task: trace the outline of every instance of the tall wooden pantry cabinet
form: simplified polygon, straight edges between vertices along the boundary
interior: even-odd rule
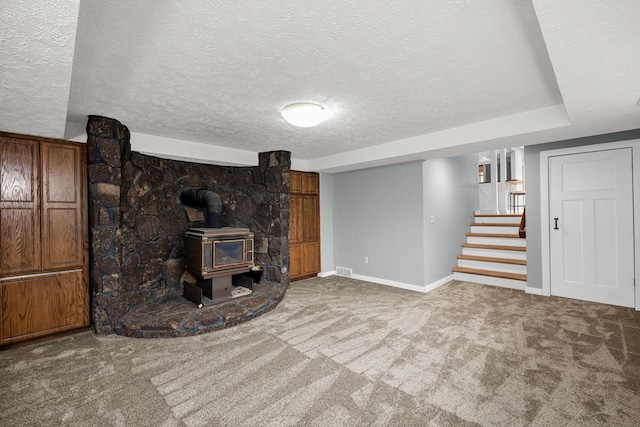
[[[86,144],[30,136],[0,133],[0,345],[16,342],[89,325],[88,254],[88,228],[87,209]]]
[[[295,280],[313,276],[320,272],[321,267],[320,262],[319,182],[319,173],[291,171],[290,216],[290,232],[289,237],[290,259],[290,279]]]

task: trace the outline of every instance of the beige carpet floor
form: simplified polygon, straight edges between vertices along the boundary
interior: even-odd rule
[[[640,426],[640,313],[633,310],[560,298],[536,296],[517,291],[453,281],[426,295],[338,277],[309,279],[292,284],[283,302],[273,311],[244,325],[195,337],[159,339],[136,339],[117,336],[97,337],[87,332],[0,351],[0,425],[5,426],[404,426],[589,426],[593,425]]]

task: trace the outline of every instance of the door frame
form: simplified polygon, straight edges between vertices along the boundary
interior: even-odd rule
[[[549,174],[549,158],[558,156],[628,148],[632,149],[632,174],[633,196],[632,202],[634,227],[633,233],[634,247],[634,280],[635,310],[640,311],[640,292],[637,287],[635,278],[640,270],[640,205],[636,205],[640,202],[640,170],[637,174],[634,165],[640,165],[640,139],[633,139],[624,141],[580,146],[550,150],[540,152],[540,192],[542,269],[542,295],[551,296],[550,246]]]

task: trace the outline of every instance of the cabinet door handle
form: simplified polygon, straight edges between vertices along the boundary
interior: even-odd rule
[[[555,230],[559,230],[558,223],[559,218],[554,218],[555,224],[554,228]]]

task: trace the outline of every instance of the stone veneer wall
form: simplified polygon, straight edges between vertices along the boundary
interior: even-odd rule
[[[90,202],[92,315],[95,331],[99,334],[108,334],[120,329],[120,319],[132,308],[142,303],[155,302],[182,292],[182,278],[186,275],[183,258],[183,233],[189,227],[205,227],[204,210],[185,207],[179,200],[180,191],[187,187],[201,187],[219,193],[224,206],[222,226],[247,227],[255,234],[256,263],[264,267],[263,280],[279,283],[285,290],[289,282],[288,270],[289,190],[290,153],[283,151],[260,153],[258,167],[226,167],[162,159],[131,152],[128,129],[116,120],[90,115],[87,127],[88,140],[89,198]]]

